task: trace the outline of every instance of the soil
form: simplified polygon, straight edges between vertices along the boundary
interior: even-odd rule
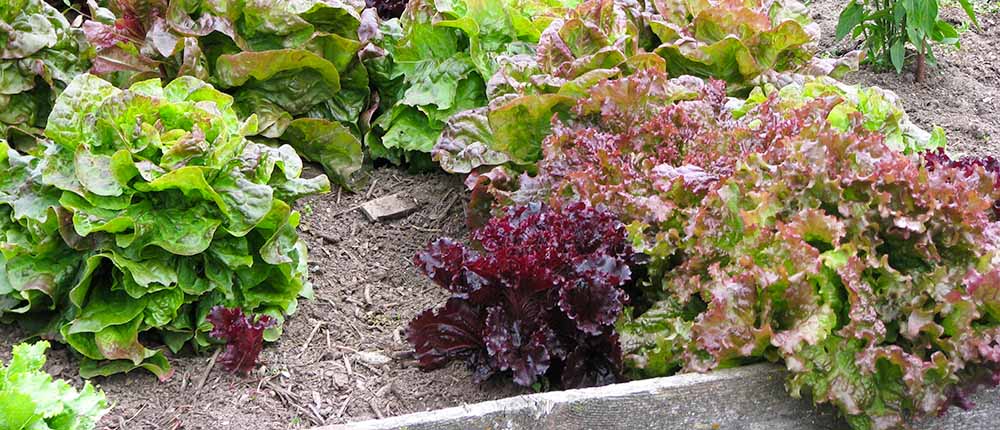
[[[1000,49],[1000,15],[997,0],[978,0],[983,9],[994,11],[978,15],[980,29],[971,28],[962,35],[960,50],[942,46],[934,47],[938,62],[937,67],[929,67],[926,81],[922,83],[915,82],[915,68],[910,65],[900,75],[893,71],[874,71],[867,67],[846,77],[848,83],[880,87],[892,90],[898,95],[911,119],[919,126],[929,130],[935,125],[943,127],[947,132],[950,153],[964,155],[1000,155]],[[859,43],[847,40],[835,42],[835,30],[840,12],[846,3],[842,0],[815,0],[808,6],[814,20],[821,26],[823,37],[821,44],[825,54],[836,56],[854,49],[860,49]],[[947,7],[942,10],[942,17],[958,28],[969,19],[960,8]]]
[[[411,257],[432,240],[444,236],[465,239],[465,189],[460,178],[439,173],[413,175],[397,169],[383,167],[372,171],[367,188],[354,193],[338,192],[306,199],[296,204],[303,215],[301,234],[310,249],[310,274],[315,290],[315,301],[301,300],[298,312],[287,321],[281,340],[266,347],[261,355],[262,366],[248,377],[239,377],[215,368],[199,390],[198,385],[208,367],[210,357],[169,357],[176,374],[163,384],[150,374],[139,372],[95,380],[115,404],[112,411],[102,422],[102,429],[289,429],[390,416],[512,396],[521,392],[512,385],[492,382],[479,386],[472,383],[466,370],[460,364],[434,372],[422,372],[412,365],[401,329],[421,311],[444,301],[448,296],[416,270]],[[402,219],[372,224],[356,207],[365,201],[399,192],[418,201],[420,210]],[[77,385],[83,382],[76,374],[77,364],[65,347],[56,345],[49,354],[48,371]],[[8,359],[10,346],[18,340],[18,334],[5,327],[0,336],[0,359]]]
[[[261,358],[264,365],[248,377],[239,377],[214,368],[205,379],[210,356],[170,357],[176,371],[174,378],[162,384],[149,374],[140,372],[95,380],[115,404],[112,412],[101,422],[101,429],[293,429],[397,415],[511,396],[524,391],[501,381],[476,386],[460,364],[427,374],[414,367],[400,329],[419,312],[442,302],[447,296],[413,268],[412,256],[428,242],[442,236],[466,239],[463,209],[468,197],[459,177],[442,174],[413,174],[384,166],[371,171],[369,185],[355,193],[337,192],[304,200],[297,205],[303,213],[302,235],[308,243],[311,255],[310,269],[316,300],[302,301],[298,313],[287,321],[283,338],[265,348]],[[915,83],[911,69],[902,74],[864,70],[848,77],[847,81],[892,89],[899,95],[912,119],[923,128],[940,125],[948,132],[951,150],[958,154],[1000,154],[1000,13],[980,16],[981,28],[964,33],[962,51],[940,49],[938,66],[929,70],[927,83]],[[421,202],[420,210],[400,220],[371,223],[355,207],[367,200],[401,192]],[[835,43],[832,36],[843,0],[815,0],[809,6],[826,35],[820,44],[831,56],[851,49],[849,42]],[[83,382],[76,374],[77,362],[63,346],[55,345],[49,356],[48,371],[79,386]],[[10,347],[21,339],[18,331],[4,326],[0,332],[0,359],[8,360]],[[949,8],[944,14],[948,19],[961,20],[961,11]]]

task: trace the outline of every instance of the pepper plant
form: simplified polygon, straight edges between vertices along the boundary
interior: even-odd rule
[[[926,64],[934,65],[937,61],[932,49],[933,43],[960,47],[960,36],[958,30],[939,16],[940,4],[938,0],[851,0],[841,13],[836,31],[837,40],[840,40],[849,35],[853,38],[862,37],[864,46],[867,52],[867,61],[879,68],[894,68],[898,74],[902,72],[907,57],[906,53],[907,43],[915,50],[916,80],[922,83],[926,78]],[[958,0],[974,24],[978,26],[975,12],[970,0]]]

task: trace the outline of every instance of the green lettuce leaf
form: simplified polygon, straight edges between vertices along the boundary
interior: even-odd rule
[[[418,0],[409,2],[401,18],[380,23],[373,37],[378,52],[365,62],[372,72],[374,85],[379,93],[381,112],[366,140],[373,158],[385,158],[396,163],[424,158],[433,148],[445,127],[446,121],[459,112],[480,108],[487,104],[486,83],[497,71],[504,56],[533,54],[544,29],[564,10],[560,1],[463,0],[451,2]]]
[[[11,429],[92,430],[110,409],[103,391],[97,390],[87,381],[79,392],[63,380],[55,380],[42,370],[46,361],[45,352],[49,347],[49,342],[42,341],[34,344],[21,344],[14,346],[11,360],[6,365],[0,364],[0,428]]]
[[[80,29],[72,28],[65,17],[52,6],[41,0],[11,0],[0,5],[0,138],[13,139],[15,130],[18,135],[39,136],[56,96],[77,75],[88,69],[92,51]]]

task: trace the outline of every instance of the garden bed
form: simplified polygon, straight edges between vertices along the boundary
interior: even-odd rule
[[[301,303],[298,313],[289,320],[283,338],[263,350],[263,367],[247,378],[210,370],[210,357],[170,357],[177,371],[172,379],[162,384],[152,375],[139,372],[97,380],[116,406],[102,422],[102,429],[302,428],[393,416],[508,397],[524,392],[507,382],[491,382],[477,387],[460,364],[432,373],[420,372],[404,355],[409,348],[399,332],[419,311],[442,302],[447,295],[412,267],[411,257],[428,242],[442,236],[467,237],[463,211],[467,195],[459,177],[440,174],[413,175],[387,166],[372,171],[368,182],[353,193],[335,193],[303,200],[297,206],[303,213],[303,234],[311,253],[310,271],[317,299]],[[927,84],[914,83],[912,74],[861,72],[848,77],[848,82],[877,85],[897,92],[912,119],[923,128],[937,124],[947,129],[951,150],[960,154],[1000,154],[1000,52],[1000,13],[980,16],[981,29],[964,34],[962,51],[940,51],[941,65],[930,73]],[[403,219],[372,224],[355,208],[368,200],[399,192],[420,202],[419,210]],[[812,16],[820,23],[827,38],[822,42],[829,52],[839,52],[847,46],[833,43],[832,34],[842,1],[824,0],[811,3]],[[50,355],[49,369],[55,375],[79,382],[76,362],[64,347],[57,347]],[[18,332],[7,329],[0,333],[0,359],[20,337]],[[777,389],[774,401],[793,402]],[[948,10],[945,17],[959,18],[958,10]]]

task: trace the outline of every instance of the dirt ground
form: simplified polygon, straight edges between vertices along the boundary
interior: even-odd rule
[[[934,124],[943,127],[947,132],[950,150],[956,154],[981,155],[997,154],[997,149],[1000,145],[1000,45],[1000,5],[997,0],[979,0],[983,13],[978,18],[981,29],[971,29],[962,35],[960,50],[940,46],[935,48],[938,66],[929,68],[926,83],[916,83],[913,68],[904,70],[903,74],[897,75],[895,71],[874,72],[865,68],[845,78],[848,83],[878,86],[896,91],[912,121],[929,131]],[[815,0],[809,6],[813,18],[822,28],[823,37],[821,44],[825,53],[834,56],[855,49],[858,43],[849,41],[835,42],[835,30],[840,12],[846,3],[846,0]],[[961,9],[952,7],[942,10],[942,17],[957,27],[969,19]]]
[[[116,406],[102,422],[101,429],[290,429],[384,417],[505,397],[522,392],[509,383],[493,382],[476,387],[460,364],[432,373],[419,372],[406,357],[407,345],[399,332],[419,311],[442,302],[446,295],[422,276],[411,264],[412,256],[428,242],[442,236],[466,239],[463,210],[466,197],[460,178],[441,174],[413,175],[391,167],[373,170],[369,186],[354,193],[334,193],[299,202],[303,217],[302,236],[307,240],[311,255],[310,269],[317,299],[302,302],[298,313],[287,322],[284,337],[265,348],[261,358],[264,366],[248,377],[239,377],[214,369],[199,390],[209,357],[170,357],[177,373],[171,380],[160,384],[152,375],[140,372],[96,380]],[[964,33],[962,51],[941,49],[939,67],[930,70],[928,83],[913,83],[913,74],[877,73],[865,70],[848,77],[848,81],[892,89],[900,96],[913,120],[926,129],[935,124],[947,129],[951,150],[957,154],[1000,154],[1000,13],[980,16],[981,29]],[[421,209],[401,220],[373,224],[353,207],[370,199],[400,192],[419,200]],[[823,49],[832,55],[852,48],[849,43],[835,43],[832,36],[843,0],[816,0],[809,6],[824,32]],[[65,348],[57,345],[50,353],[48,369],[55,375],[82,384],[76,373],[77,364]],[[17,331],[0,327],[0,359],[8,359],[10,346],[20,340]],[[961,12],[949,8],[944,16],[958,21]]]

